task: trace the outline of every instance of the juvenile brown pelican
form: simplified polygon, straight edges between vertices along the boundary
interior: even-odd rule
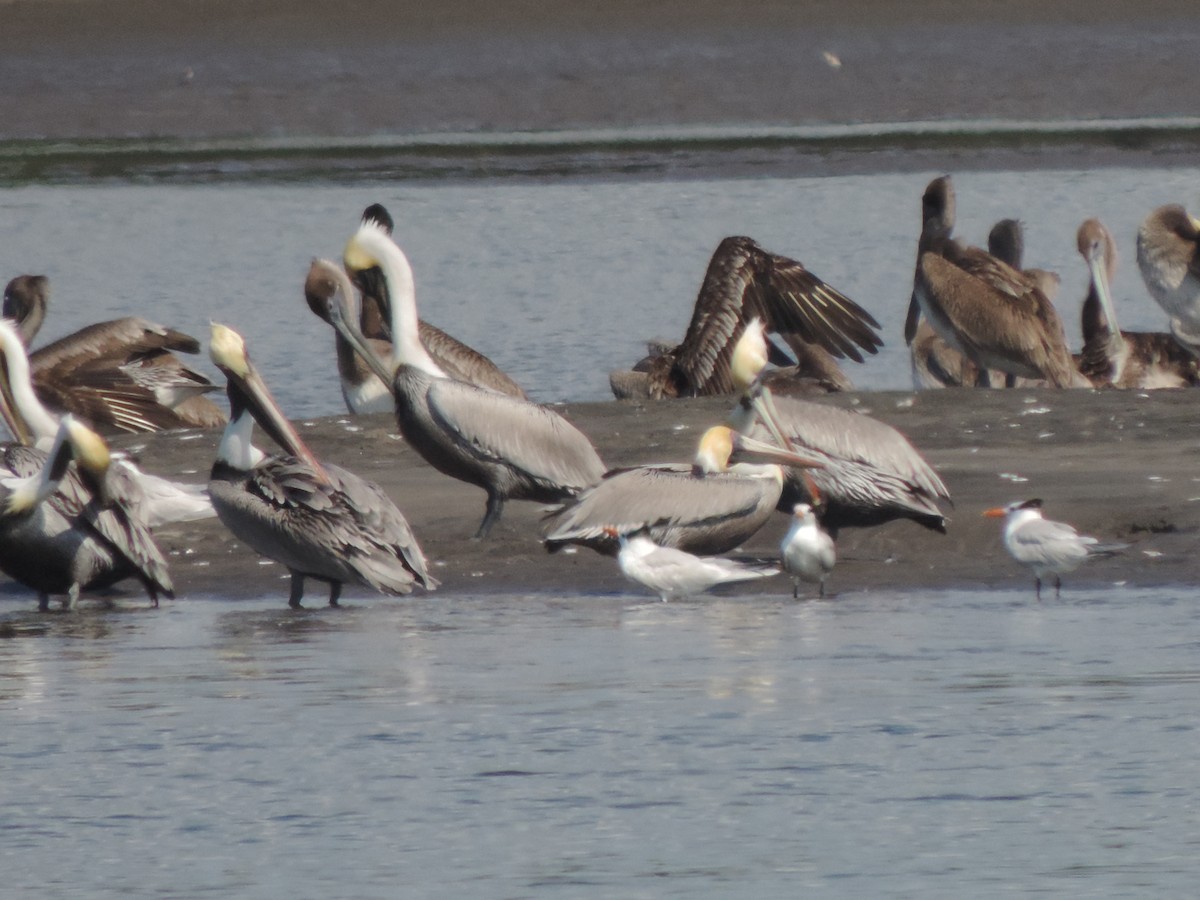
[[[152,528],[164,523],[195,520],[215,515],[203,486],[173,482],[144,472],[123,454],[113,454],[107,477],[123,503],[141,521]],[[58,427],[57,418],[49,412],[36,395],[24,347],[13,324],[8,319],[0,319],[0,393],[6,401],[0,408],[10,432],[16,440],[45,450],[53,440]]]
[[[547,503],[567,500],[601,478],[606,469],[587,437],[556,412],[526,400],[454,380],[435,362],[417,336],[417,312],[411,267],[402,251],[376,223],[366,219],[345,247],[345,264],[350,273],[378,267],[384,276],[391,301],[393,356],[391,368],[376,357],[340,304],[330,304],[332,320],[382,378],[392,381],[398,425],[405,439],[432,466],[447,475],[483,488],[487,493],[487,508],[475,537],[483,539],[500,516],[506,499],[523,499]]]
[[[1056,273],[1037,268],[1024,269],[1024,228],[1019,220],[1009,218],[1000,220],[993,226],[988,236],[988,252],[1014,269],[1032,277],[1046,298],[1052,302],[1056,299],[1061,283],[1061,277]]]
[[[863,308],[807,270],[800,262],[766,251],[751,238],[736,236],[723,239],[712,257],[693,309],[692,318],[682,342],[647,365],[644,379],[617,372],[609,378],[615,394],[627,396],[641,395],[653,398],[726,394],[734,390],[729,371],[729,357],[748,320],[757,316],[795,352],[803,378],[811,369],[826,374],[835,357],[864,361],[860,349],[874,355],[882,344],[877,321]],[[771,360],[779,365],[790,365],[787,355],[776,349]]]
[[[30,353],[30,362],[37,391],[44,404],[61,411],[70,411],[102,431],[146,432],[185,427],[216,428],[226,423],[224,413],[203,394],[216,388],[207,378],[184,365],[174,353],[199,353],[199,343],[192,337],[136,316],[93,324]],[[44,320],[49,290],[46,276],[18,276],[5,287],[2,314],[19,322],[23,341],[28,346]]]
[[[994,518],[1005,518],[1003,537],[1006,549],[1015,560],[1031,568],[1034,572],[1037,598],[1041,599],[1042,580],[1049,575],[1054,575],[1056,599],[1061,591],[1061,575],[1075,571],[1081,564],[1090,558],[1111,556],[1127,548],[1125,544],[1100,544],[1097,538],[1078,534],[1075,528],[1067,524],[1043,519],[1041,499],[1033,499],[986,510],[982,515]]]
[[[835,537],[842,527],[870,527],[904,517],[943,534],[947,524],[938,504],[951,500],[944,482],[900,431],[869,416],[796,398],[774,397],[758,378],[766,358],[761,323],[753,322],[735,348],[733,370],[742,395],[732,414],[731,422],[738,431],[762,441],[774,440],[822,463],[816,470],[789,470],[778,508],[790,513],[797,502],[813,503],[819,499],[819,516],[825,528]]]
[[[705,592],[719,585],[760,579],[778,574],[778,569],[771,565],[750,563],[717,557],[702,557],[673,548],[659,546],[646,533],[620,534],[614,529],[607,529],[611,537],[619,542],[618,563],[622,572],[627,578],[648,588],[658,594],[663,602],[682,599]]]
[[[349,411],[354,414],[365,414],[394,411],[394,400],[390,387],[380,379],[340,332],[335,329],[337,363],[343,398]],[[324,259],[314,259],[304,285],[305,297],[310,309],[330,325],[329,302],[341,302],[352,316],[357,294],[342,267]],[[373,351],[382,358],[391,358],[391,342],[372,337]],[[344,299],[337,300],[339,292]]]
[[[1200,355],[1200,220],[1190,215],[1181,205],[1173,204],[1158,208],[1148,215],[1139,228],[1137,243],[1137,257],[1142,276],[1150,293],[1169,316],[1172,334],[1193,354]]]
[[[437,327],[423,320],[419,320],[417,333],[424,348],[441,369],[454,379],[524,399],[529,399],[523,389],[490,359]],[[390,307],[391,299],[386,281],[377,266],[351,274],[362,293],[360,331],[368,338],[386,341],[392,340]],[[373,204],[364,210],[362,221],[373,222],[388,236],[392,236],[393,220],[386,208],[379,204]]]
[[[1033,278],[980,249],[963,246],[951,237],[954,221],[954,192],[948,175],[931,181],[922,198],[923,224],[912,296],[905,328],[906,342],[912,344],[921,314],[950,347],[963,353],[980,369],[997,369],[1015,376],[1044,379],[1055,387],[1083,386],[1088,382],[1076,371],[1057,312]]]
[[[139,579],[156,607],[159,595],[175,596],[166,561],[145,524],[128,509],[108,479],[110,455],[101,437],[68,414],[60,424],[49,453],[18,444],[4,445],[0,462],[0,484],[7,493],[4,516],[0,522],[0,570],[39,593],[39,611],[48,609],[50,595],[66,594],[64,605],[74,609],[82,591],[106,588],[130,577]],[[66,467],[73,455],[77,466]]]
[[[1077,248],[1088,267],[1090,276],[1089,291],[1082,308],[1081,321],[1084,342],[1079,365],[1080,371],[1097,386],[1109,384],[1121,388],[1149,389],[1191,386],[1198,382],[1197,361],[1171,334],[1160,332],[1127,332],[1119,329],[1110,287],[1116,269],[1116,248],[1111,233],[1098,219],[1089,219],[1082,223],[1077,233]]]
[[[610,556],[620,549],[610,530],[629,535],[645,530],[654,543],[698,554],[720,554],[736,548],[755,534],[768,521],[779,502],[784,483],[783,466],[808,466],[817,464],[810,458],[742,435],[723,425],[708,429],[700,441],[693,465],[665,464],[616,469],[546,520],[543,541],[550,552],[569,544],[586,546]],[[751,459],[766,461],[759,464],[742,461]]]
[[[210,345],[211,359],[226,376],[231,412],[211,474],[209,489],[218,516],[234,535],[257,552],[283,564],[291,573],[290,607],[300,607],[306,577],[330,584],[329,605],[337,606],[343,583],[351,582],[391,595],[409,594],[416,583],[430,591],[438,584],[428,573],[425,559],[403,515],[380,487],[336,466],[319,462],[280,411],[248,357],[242,337],[225,326],[213,324]],[[250,443],[255,420],[287,453],[267,456]]]
[[[781,558],[784,569],[793,579],[793,598],[798,598],[801,581],[819,584],[819,597],[824,598],[826,581],[836,562],[836,547],[833,537],[823,529],[810,505],[805,503],[799,503],[794,506],[792,523],[781,544]]]

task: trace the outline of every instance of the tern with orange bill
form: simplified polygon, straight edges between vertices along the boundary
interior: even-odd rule
[[[1097,538],[1079,534],[1075,528],[1065,523],[1044,519],[1042,512],[1043,500],[1034,498],[983,511],[983,516],[993,518],[1005,518],[1003,538],[1006,549],[1016,561],[1029,567],[1034,572],[1037,598],[1041,599],[1042,580],[1054,576],[1056,599],[1061,591],[1061,575],[1073,572],[1088,559],[1111,556],[1127,548],[1126,544],[1101,544]]]

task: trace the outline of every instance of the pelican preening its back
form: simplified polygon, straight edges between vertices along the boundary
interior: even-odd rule
[[[954,196],[950,178],[943,176],[930,183],[922,197],[923,223],[912,296],[905,328],[906,341],[912,344],[922,314],[936,333],[954,349],[961,351],[980,369],[997,369],[1014,376],[1044,379],[1055,387],[1083,386],[1087,381],[1077,372],[1067,344],[1061,320],[1035,279],[980,249],[961,245],[951,235],[954,223]]]
[[[1137,258],[1142,276],[1150,293],[1168,315],[1172,333],[1191,353],[1200,356],[1200,219],[1190,215],[1182,205],[1170,204],[1152,211],[1140,226],[1137,239]]]
[[[733,550],[754,535],[769,519],[778,504],[784,485],[784,466],[820,465],[812,458],[739,434],[726,426],[714,426],[701,437],[693,465],[672,464],[648,465],[616,469],[547,519],[543,532],[544,544],[552,551],[569,544],[583,545],[612,556],[619,548],[610,531],[628,535],[644,530],[656,544],[698,554],[718,554]]]
[[[749,319],[758,317],[794,351],[800,364],[798,375],[830,383],[829,367],[837,368],[831,356],[863,362],[862,350],[873,355],[883,344],[877,333],[880,325],[866,310],[807,270],[800,262],[766,251],[751,238],[736,236],[723,239],[713,254],[693,309],[692,317],[682,343],[646,364],[645,378],[636,378],[626,373],[613,373],[613,393],[654,398],[724,394],[734,391],[728,364],[734,347]],[[773,361],[787,366],[787,356],[776,349]]]
[[[1081,310],[1081,323],[1084,341],[1079,364],[1080,371],[1097,386],[1109,384],[1121,388],[1145,389],[1188,386],[1198,384],[1197,359],[1170,334],[1163,332],[1128,332],[1120,330],[1111,293],[1111,287],[1116,265],[1116,248],[1111,233],[1099,220],[1093,218],[1081,223],[1077,233],[1077,248],[1089,269],[1089,291]]]
[[[330,584],[329,603],[337,606],[343,583],[354,583],[391,595],[408,594],[415,583],[431,591],[438,583],[428,573],[425,559],[404,517],[380,487],[336,466],[319,462],[281,413],[246,353],[243,338],[226,326],[212,325],[210,356],[226,377],[231,414],[214,462],[209,489],[218,517],[235,536],[261,554],[285,565],[291,576],[290,607],[300,607],[306,577]],[[282,455],[266,455],[253,446],[251,439],[255,420],[286,452]]]
[[[499,518],[507,499],[524,499],[546,503],[567,500],[600,479],[606,469],[588,439],[557,412],[523,399],[452,379],[432,357],[418,338],[418,320],[411,268],[402,251],[376,222],[365,219],[345,249],[345,264],[350,273],[379,268],[387,285],[391,303],[393,354],[391,367],[376,357],[342,304],[330,302],[332,322],[393,389],[398,426],[404,438],[426,461],[445,474],[483,488],[488,494],[487,507],[475,537],[483,538]]]
[[[122,454],[113,454],[106,478],[138,519],[152,528],[165,523],[187,521],[211,517],[214,513],[204,486],[178,483],[144,472]],[[4,399],[0,411],[15,440],[47,449],[58,429],[58,420],[41,402],[36,394],[25,349],[12,322],[0,318],[0,394]]]
[[[111,432],[145,432],[184,427],[216,428],[225,425],[225,414],[203,394],[217,389],[207,378],[182,363],[174,353],[198,353],[200,344],[192,337],[138,317],[125,317],[88,326],[30,353],[33,382],[41,400],[54,409],[72,412],[98,429]],[[10,281],[4,293],[3,315],[18,322],[23,342],[28,346],[43,322],[50,290],[45,276],[20,276]]]
[[[139,579],[156,607],[160,595],[173,597],[173,584],[164,558],[148,529],[108,479],[111,457],[102,438],[68,414],[59,424],[49,452],[16,443],[3,446],[0,468],[0,570],[39,593],[39,610],[47,610],[50,595],[64,594],[65,604],[73,609],[83,591],[106,588],[128,578]]]
[[[763,441],[773,440],[822,463],[819,468],[789,471],[780,502],[780,511],[791,512],[797,502],[819,503],[819,519],[834,537],[842,527],[870,527],[902,517],[944,534],[947,523],[938,503],[950,501],[949,491],[938,474],[900,431],[869,416],[796,398],[774,397],[758,378],[765,361],[760,323],[751,323],[735,350],[733,371],[743,393],[731,416],[735,429]]]

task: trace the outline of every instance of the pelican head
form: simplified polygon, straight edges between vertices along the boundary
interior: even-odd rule
[[[808,468],[819,468],[824,465],[817,459],[762,442],[741,434],[726,426],[715,426],[708,429],[702,437],[694,461],[694,470],[699,474],[713,474],[727,471],[731,465],[746,459],[752,459],[775,465]]]
[[[343,304],[350,319],[355,322],[359,317],[357,295],[343,268],[330,260],[322,259],[313,259],[304,286],[305,299],[311,311],[328,323],[332,324],[328,307],[331,300],[340,294],[343,298]]]
[[[930,237],[939,236],[948,237],[953,228],[956,214],[955,205],[955,196],[952,181],[949,174],[932,179],[922,196],[922,216],[923,230]]]
[[[730,363],[732,376],[735,388],[742,393],[747,392],[759,379],[768,361],[768,350],[764,323],[760,318],[754,317],[748,321],[742,334],[734,348]]]
[[[348,240],[343,253],[343,262],[347,271],[353,276],[361,272],[381,266],[380,242],[390,240],[389,232],[377,218],[364,218],[355,234]]]
[[[230,422],[226,432],[226,438],[237,432],[241,421],[247,413],[288,453],[307,462],[319,473],[324,473],[320,463],[283,414],[249,357],[243,336],[227,326],[212,322],[210,336],[210,359],[227,377],[227,391],[230,403]]]
[[[1105,317],[1107,326],[1114,337],[1119,338],[1119,327],[1115,312],[1115,306],[1112,298],[1110,284],[1116,266],[1116,245],[1109,230],[1097,219],[1091,218],[1082,223],[1077,232],[1077,248],[1088,267],[1092,282]]]

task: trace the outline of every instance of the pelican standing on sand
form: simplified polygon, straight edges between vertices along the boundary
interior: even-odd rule
[[[747,563],[716,557],[701,557],[676,549],[657,545],[646,533],[620,534],[610,527],[608,535],[619,542],[618,563],[622,572],[627,578],[652,590],[664,601],[677,600],[705,592],[719,585],[760,579],[778,574],[778,569],[771,565]]]
[[[82,591],[106,588],[128,578],[138,578],[157,608],[159,595],[175,596],[165,559],[144,523],[109,488],[107,477],[111,458],[104,439],[68,414],[57,426],[56,436],[49,452],[12,443],[3,447],[0,468],[4,513],[0,522],[0,571],[38,592],[40,612],[49,609],[49,596],[63,594],[65,607],[75,609]],[[76,466],[67,467],[73,456]],[[0,406],[8,402],[0,395]]]
[[[139,317],[126,317],[90,325],[30,353],[33,382],[42,401],[52,408],[73,413],[104,432],[149,432],[185,427],[216,428],[225,425],[225,415],[205,394],[217,389],[207,378],[182,363],[174,353],[199,353],[199,343],[190,336]],[[28,346],[40,328],[46,312],[49,290],[46,276],[18,276],[6,286],[3,302],[3,316],[17,321],[23,343]]]
[[[786,484],[779,502],[781,511],[792,512],[795,503],[820,501],[820,521],[835,538],[842,527],[872,527],[896,519],[909,519],[933,531],[946,532],[946,519],[938,505],[951,499],[943,480],[900,431],[884,423],[859,413],[796,398],[775,397],[760,379],[767,353],[761,322],[750,323],[735,350],[732,371],[742,395],[731,416],[731,425],[741,433],[763,442],[772,440],[822,463],[817,469],[788,470]]]
[[[436,363],[419,340],[413,274],[405,255],[377,223],[366,219],[344,249],[345,266],[352,273],[378,267],[384,276],[391,302],[393,353],[391,369],[374,355],[341,304],[330,302],[332,321],[381,377],[391,382],[399,428],[406,441],[432,466],[448,476],[479,486],[487,492],[487,508],[475,536],[482,540],[499,519],[508,498],[550,503],[568,500],[602,478],[605,466],[586,436],[559,414],[533,402],[455,380]]]
[[[719,554],[735,549],[761,529],[776,508],[784,485],[784,466],[820,465],[814,459],[741,435],[724,425],[709,428],[700,440],[693,465],[668,464],[640,466],[614,470],[546,520],[543,541],[550,552],[569,544],[585,546],[611,556],[620,549],[612,533],[633,534],[644,530],[655,544],[698,554]]]
[[[343,584],[349,581],[392,596],[410,593],[415,583],[431,591],[438,583],[428,574],[426,561],[404,517],[380,487],[336,466],[319,462],[280,411],[247,354],[242,337],[227,326],[213,324],[209,355],[226,377],[231,414],[214,461],[209,488],[218,517],[235,536],[257,552],[283,564],[291,575],[290,607],[300,608],[306,577],[329,583],[329,604],[337,607]],[[255,420],[286,450],[286,455],[265,455],[250,443]]]
[[[734,391],[728,361],[747,321],[756,316],[789,345],[799,364],[793,373],[799,380],[811,379],[822,391],[848,384],[832,357],[847,357],[862,363],[861,350],[874,355],[882,344],[878,322],[862,307],[806,269],[800,262],[766,251],[750,237],[733,236],[723,239],[713,254],[694,305],[692,317],[682,343],[641,364],[642,371],[612,373],[609,380],[615,396],[652,398],[717,395]],[[784,366],[791,364],[786,354],[774,347],[772,361]]]
[[[794,506],[792,523],[781,544],[781,558],[784,570],[793,578],[793,598],[798,598],[801,581],[819,584],[819,597],[824,598],[826,581],[836,562],[836,545],[830,534],[821,527],[811,505],[800,502]]]
[[[1190,215],[1182,205],[1170,204],[1159,208],[1150,213],[1140,226],[1137,239],[1137,257],[1142,276],[1150,293],[1168,315],[1172,333],[1191,353],[1200,356],[1200,220]]]
[[[1059,316],[1033,277],[1015,269],[979,248],[962,246],[950,236],[954,223],[954,192],[948,175],[933,180],[922,197],[923,223],[913,290],[905,327],[905,339],[911,346],[922,314],[948,346],[963,353],[981,370],[997,369],[1013,376],[1044,379],[1055,387],[1091,386],[1076,370]]]
[[[1041,499],[1031,499],[984,511],[983,516],[994,518],[1005,518],[1003,537],[1006,549],[1016,561],[1031,568],[1034,573],[1037,599],[1041,599],[1042,580],[1052,574],[1055,580],[1055,597],[1059,596],[1061,588],[1061,575],[1075,571],[1082,563],[1091,558],[1111,556],[1126,548],[1125,544],[1101,545],[1097,538],[1080,534],[1069,524],[1043,519]]]
[[[1170,334],[1162,332],[1127,332],[1120,330],[1111,293],[1111,286],[1116,266],[1116,248],[1111,233],[1098,219],[1092,218],[1082,223],[1077,232],[1077,248],[1089,269],[1089,291],[1082,308],[1081,321],[1084,341],[1079,364],[1080,371],[1097,386],[1110,384],[1119,388],[1155,389],[1191,386],[1198,382],[1198,360]]]

